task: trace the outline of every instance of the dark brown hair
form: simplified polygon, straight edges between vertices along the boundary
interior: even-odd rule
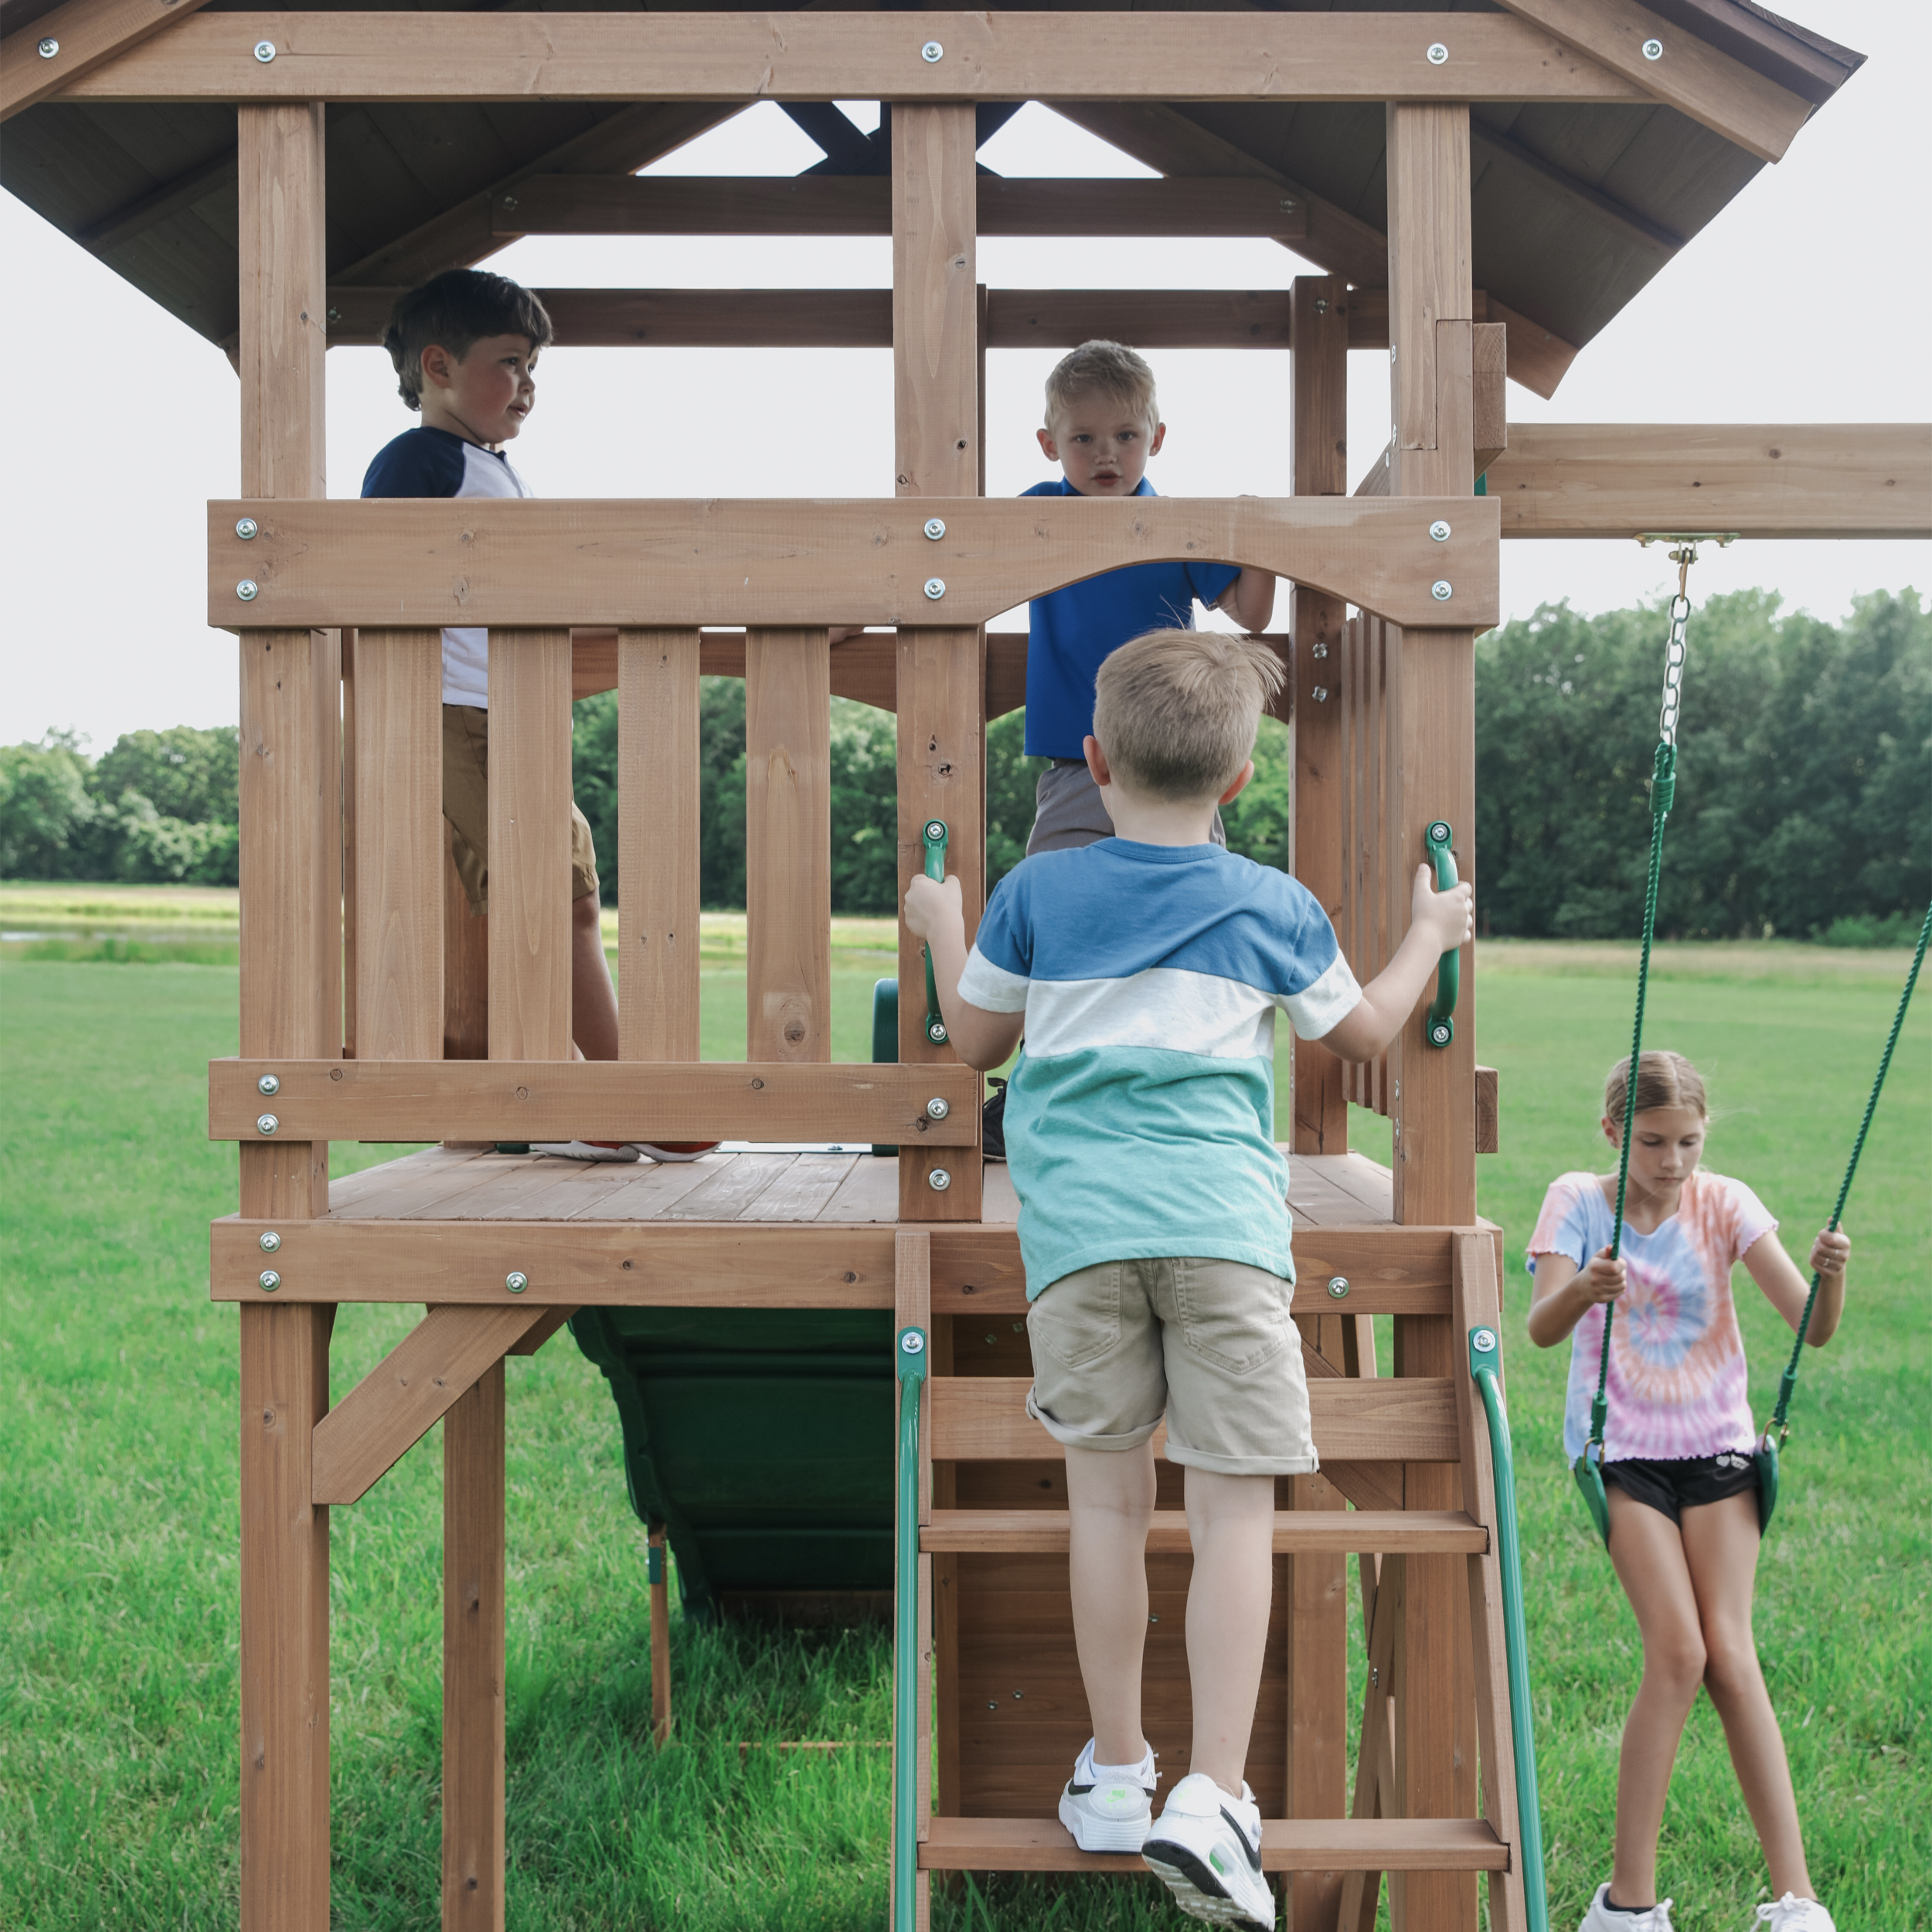
[[[383,341],[399,378],[399,393],[408,408],[420,411],[423,386],[422,355],[428,347],[438,345],[461,362],[477,341],[495,335],[515,335],[528,337],[533,355],[553,341],[553,328],[542,302],[532,291],[500,275],[471,268],[446,271],[397,299]]]

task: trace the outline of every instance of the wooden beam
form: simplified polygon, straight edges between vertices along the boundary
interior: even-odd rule
[[[1471,328],[1471,438],[1474,447],[1473,468],[1478,478],[1484,475],[1508,445],[1506,378],[1507,330],[1503,325],[1478,321]]]
[[[1481,1553],[1490,1547],[1488,1531],[1462,1511],[1345,1511],[1338,1506],[1332,1509],[1279,1511],[1274,1517],[1274,1553],[1338,1556],[1362,1550]],[[1069,1549],[1070,1515],[1066,1511],[1039,1509],[1005,1510],[935,1509],[921,1537],[921,1549],[932,1552],[1066,1554]],[[1184,1511],[1156,1510],[1146,1546],[1149,1554],[1187,1554],[1192,1548]]]
[[[1811,103],[1706,42],[1682,26],[1631,0],[1500,0],[1506,12],[1549,34],[1576,53],[1675,108],[1767,162],[1779,160],[1811,111]]]
[[[104,256],[148,231],[151,227],[233,185],[237,177],[237,160],[234,154],[219,154],[174,177],[76,233],[73,239],[79,246]]]
[[[1464,494],[1399,504],[1324,498],[978,499],[962,493],[944,505],[943,538],[925,536],[930,509],[915,501],[702,500],[219,502],[209,505],[209,622],[213,624],[485,624],[494,628],[647,624],[933,624],[970,628],[1060,585],[1128,563],[1180,558],[1251,564],[1405,623],[1490,627],[1499,619],[1496,509]],[[243,515],[257,519],[259,536],[243,543],[233,527]],[[1447,519],[1454,534],[1443,544],[1429,537],[1430,522]],[[1432,598],[1429,585],[1440,577],[1454,586],[1447,601]],[[492,652],[513,657],[522,646],[504,637]],[[934,578],[946,587],[937,600],[923,589]],[[237,594],[243,579],[258,587],[250,600]],[[962,424],[969,451],[975,417]]]
[[[66,0],[0,41],[0,122],[63,91],[89,73],[206,4],[206,0]]]

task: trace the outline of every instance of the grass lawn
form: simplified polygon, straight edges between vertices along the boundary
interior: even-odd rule
[[[224,966],[33,963],[0,967],[8,1107],[0,1145],[9,1263],[0,1284],[0,1926],[50,1932],[232,1925],[236,1893],[236,1315],[206,1296],[206,1221],[233,1206],[233,1155],[205,1141],[205,1060],[234,1049],[235,973]],[[528,1932],[838,1932],[884,1926],[885,1753],[740,1753],[740,1740],[883,1738],[888,1729],[885,1640],[876,1630],[781,1640],[674,1625],[680,1741],[651,1748],[642,1533],[625,1503],[615,1417],[600,1378],[565,1338],[510,1368],[509,1914]],[[1923,997],[1907,1031],[1847,1221],[1859,1248],[1845,1328],[1805,1365],[1781,1512],[1764,1558],[1758,1636],[1790,1743],[1815,1876],[1845,1932],[1927,1925],[1932,1811],[1923,1722],[1932,1685],[1926,1291],[1910,1258],[1924,1248],[1932,1157],[1932,1017]],[[1553,1923],[1573,1923],[1607,1864],[1617,1733],[1638,1667],[1634,1626],[1571,1495],[1558,1445],[1563,1352],[1539,1355],[1522,1338],[1521,1245],[1549,1177],[1595,1163],[1600,1076],[1628,1044],[1630,948],[1493,945],[1482,949],[1479,1046],[1502,1073],[1503,1152],[1481,1163],[1482,1206],[1509,1231],[1508,1353],[1520,1476]],[[335,1923],[359,1932],[434,1925],[438,1871],[440,1460],[432,1439],[334,1523]],[[1892,956],[1779,947],[1668,949],[1654,992],[1650,1040],[1688,1052],[1707,1073],[1717,1111],[1709,1160],[1764,1194],[1800,1253],[1828,1207],[1903,969]],[[1713,1714],[1700,1702],[1688,1732],[1667,1818],[1662,1876],[1685,1932],[1745,1932],[1762,1874]],[[945,1932],[1114,1932],[1182,1923],[1140,1884],[1047,1889],[1002,1881],[938,1907]],[[869,922],[838,951],[834,1051],[865,1056],[871,981],[891,964]],[[706,926],[706,1053],[742,1052],[743,986],[730,930]],[[335,1331],[335,1390],[349,1387],[410,1325],[409,1310],[346,1308]],[[1781,1359],[1775,1319],[1739,1272],[1757,1407],[1766,1410]],[[1361,1145],[1386,1152],[1386,1124],[1357,1116]],[[338,1173],[391,1151],[338,1146]],[[46,931],[9,900],[6,924]]]

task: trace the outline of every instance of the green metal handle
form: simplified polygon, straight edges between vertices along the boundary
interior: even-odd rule
[[[1449,1046],[1454,1037],[1454,1014],[1459,993],[1459,949],[1444,951],[1439,962],[1436,995],[1426,1017],[1425,1037],[1429,1046],[1440,1049]],[[1425,831],[1426,850],[1434,866],[1437,891],[1447,891],[1458,883],[1457,869],[1451,849],[1454,833],[1447,821],[1438,820],[1429,824]]]
[[[949,831],[944,821],[929,819],[923,826],[924,868],[927,877],[943,883],[945,875],[944,861]],[[939,1004],[930,946],[924,951],[927,1012],[924,1029],[929,1042],[937,1046],[947,1043],[948,1037]]]
[[[891,1882],[893,1925],[908,1929],[916,1923],[917,1838],[919,1658],[918,1564],[920,1389],[927,1373],[927,1336],[919,1328],[906,1328],[896,1338],[895,1359],[900,1393],[897,1461],[895,1614],[896,1617],[893,1829]]]
[[[1492,1451],[1509,1688],[1519,1813],[1519,1863],[1523,1879],[1528,1932],[1548,1932],[1548,1912],[1535,1752],[1512,1444],[1497,1372],[1500,1362],[1500,1344],[1495,1329],[1480,1325],[1468,1332],[1469,1366],[1486,1412]]]

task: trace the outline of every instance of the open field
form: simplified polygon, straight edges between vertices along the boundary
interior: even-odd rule
[[[231,1926],[235,1901],[235,1315],[206,1297],[206,1220],[233,1206],[233,1155],[205,1141],[205,1060],[234,1049],[235,974],[219,966],[158,965],[137,974],[39,961],[0,968],[8,1107],[0,1143],[9,1265],[0,1280],[0,1925],[55,1932]],[[511,1368],[510,1922],[529,1932],[866,1932],[883,1925],[884,1753],[740,1753],[740,1740],[882,1739],[888,1728],[885,1639],[872,1629],[782,1640],[674,1625],[679,1741],[651,1747],[642,1534],[625,1501],[614,1409],[567,1335]],[[1932,1009],[1920,996],[1848,1216],[1858,1250],[1846,1327],[1804,1370],[1781,1509],[1764,1560],[1759,1637],[1791,1744],[1816,1877],[1844,1932],[1893,1932],[1927,1924],[1932,1804],[1925,1716],[1932,1682],[1927,1397],[1932,1361],[1923,1270],[1932,1158]],[[1548,1179],[1596,1160],[1599,1080],[1628,1042],[1630,949],[1495,945],[1481,951],[1479,1047],[1502,1071],[1502,1153],[1482,1162],[1483,1207],[1509,1230],[1511,1406],[1519,1461],[1553,1923],[1572,1923],[1606,1868],[1617,1735],[1636,1671],[1635,1629],[1571,1497],[1557,1447],[1563,1360],[1522,1340],[1521,1247]],[[412,1932],[436,1920],[440,1461],[433,1437],[358,1505],[334,1515],[335,1923],[357,1932]],[[1710,1160],[1766,1196],[1800,1252],[1828,1208],[1902,973],[1881,955],[1776,947],[1692,949],[1668,957],[1654,992],[1650,1040],[1687,1051],[1708,1073],[1717,1111]],[[1668,1818],[1663,1878],[1684,1932],[1746,1932],[1763,1878],[1716,1723],[1700,1704],[1688,1733]],[[944,1932],[1121,1932],[1182,1923],[1140,1883],[1049,1891],[1005,1880],[939,1906]],[[889,923],[866,921],[835,977],[835,1051],[863,1056],[871,979],[889,968]],[[338,1325],[333,1383],[339,1396],[410,1324],[407,1309],[346,1308]],[[722,927],[705,980],[706,1053],[742,1051],[743,981]],[[1741,1302],[1760,1410],[1781,1364],[1774,1319],[1746,1284]],[[1356,1116],[1362,1146],[1386,1151],[1386,1124]],[[393,1151],[338,1146],[338,1172]]]

